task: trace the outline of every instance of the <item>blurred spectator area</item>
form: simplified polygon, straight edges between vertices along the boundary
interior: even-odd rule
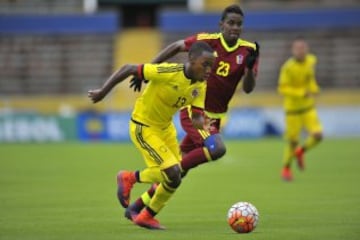
[[[59,14],[0,14],[0,98],[5,105],[13,106],[18,97],[29,97],[48,96],[49,100],[52,96],[58,96],[60,101],[64,96],[73,94],[86,96],[86,91],[90,88],[100,86],[112,70],[114,50],[114,39],[119,29],[118,22],[118,15],[114,13],[83,14],[75,13],[63,13]]]
[[[84,1],[80,0],[0,0],[0,14],[42,14],[65,13],[79,13],[83,12],[84,6]]]
[[[0,92],[7,95],[16,94],[26,95],[43,94],[78,94],[84,92],[88,87],[100,85],[105,78],[112,71],[113,36],[108,34],[101,35],[91,34],[84,34],[78,35],[62,35],[58,36],[40,35],[28,35],[20,37],[14,36],[4,36],[0,38]]]
[[[276,89],[279,67],[290,55],[290,43],[296,36],[301,36],[308,40],[312,50],[318,57],[318,80],[321,87],[328,92],[340,92],[346,90],[344,98],[356,104],[360,104],[359,98],[349,98],[360,95],[360,13],[359,0],[345,0],[341,1],[329,0],[314,1],[276,0],[259,0],[223,1],[213,0],[191,1],[196,3],[201,2],[201,6],[191,6],[190,1],[182,0],[171,1],[119,0],[1,0],[0,5],[0,107],[21,107],[28,108],[30,104],[36,109],[38,105],[30,100],[38,99],[44,106],[41,110],[51,111],[56,104],[46,105],[46,103],[65,102],[70,99],[67,104],[82,108],[90,105],[85,95],[88,89],[101,86],[114,69],[125,63],[136,63],[149,62],[161,48],[172,42],[198,32],[217,32],[221,11],[229,4],[240,1],[245,13],[245,20],[242,38],[251,41],[258,41],[261,46],[261,63],[256,92],[248,97],[235,98],[233,102],[252,105],[251,99],[259,99],[259,104],[273,103],[280,104],[280,99],[268,100],[257,96],[276,96]],[[104,103],[107,109],[130,109],[137,94],[128,89],[128,84],[124,83],[113,92],[112,103]],[[181,54],[173,61],[182,61],[186,54]],[[326,98],[327,103],[339,102],[339,98],[331,101]]]
[[[360,64],[360,8],[356,9],[318,10],[286,11],[251,11],[245,12],[245,19],[242,37],[249,41],[258,41],[261,46],[261,64],[258,83],[257,87],[261,89],[272,89],[276,88],[279,69],[281,65],[290,55],[290,46],[293,39],[300,36],[304,38],[309,42],[312,52],[318,56],[319,62],[317,72],[318,81],[323,88],[360,88],[360,72],[358,68]],[[163,35],[163,41],[165,45],[178,39],[184,38],[192,33],[201,32],[212,32],[219,31],[218,27],[219,13],[201,15],[175,11],[173,12],[164,12],[160,16],[160,24]]]
[[[304,38],[310,43],[311,51],[318,56],[317,79],[323,91],[319,98],[321,105],[348,104],[360,104],[360,8],[356,4],[353,8],[324,8],[296,10],[271,10],[245,11],[245,19],[242,37],[249,41],[258,41],[261,46],[260,70],[257,83],[256,91],[249,96],[238,97],[241,93],[234,95],[233,106],[254,105],[261,106],[269,104],[281,104],[281,100],[276,94],[279,69],[285,60],[290,57],[292,40],[300,36]],[[160,14],[159,24],[163,37],[164,45],[197,32],[213,32],[218,31],[219,13],[197,14],[189,14],[188,12],[168,11]],[[173,58],[180,61],[187,55]]]
[[[360,4],[359,0],[315,0],[271,0],[241,0],[242,5],[246,7],[246,9],[253,10],[265,9],[272,10],[291,9],[295,10],[304,9],[317,9],[334,8],[341,7],[339,8],[348,7],[354,7]]]

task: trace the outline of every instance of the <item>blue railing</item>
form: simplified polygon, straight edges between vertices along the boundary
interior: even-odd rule
[[[330,28],[351,28],[360,27],[360,8],[356,8],[354,9],[334,9],[312,10],[273,11],[250,11],[245,13],[244,27],[248,30],[288,30]],[[221,13],[205,13],[199,14],[182,11],[165,11],[159,14],[158,19],[160,30],[167,32],[183,32],[218,31],[218,25]]]
[[[100,13],[102,14],[88,15],[79,15],[81,14],[73,15],[69,14],[59,15],[0,15],[0,34],[76,34],[99,33],[112,33],[118,30],[119,24],[118,15],[114,13]]]

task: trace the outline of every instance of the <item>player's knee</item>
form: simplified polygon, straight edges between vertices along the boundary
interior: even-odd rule
[[[320,132],[316,132],[318,133],[314,133],[313,136],[317,141],[321,141],[323,138],[323,134]]]
[[[178,188],[180,186],[181,182],[181,173],[177,174],[176,174],[168,176],[169,178],[168,186],[172,187],[173,188]]]
[[[207,148],[212,159],[212,160],[216,160],[220,158],[225,155],[226,151],[226,148],[224,142],[223,142],[220,134],[214,134],[205,139],[204,144],[206,148]]]
[[[185,170],[181,172],[181,178],[183,178],[187,175],[188,171],[189,170]]]
[[[290,140],[289,143],[291,148],[294,149],[298,146],[299,142],[296,140]]]
[[[221,145],[223,146],[218,146],[216,150],[217,151],[210,152],[212,159],[213,160],[217,160],[224,156],[226,152],[226,148],[225,145]]]
[[[171,167],[170,167],[164,170],[167,179],[166,180],[168,186],[172,188],[178,188],[181,183],[181,171],[180,166],[176,165]]]

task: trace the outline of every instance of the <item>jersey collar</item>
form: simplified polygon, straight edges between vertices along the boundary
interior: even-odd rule
[[[239,45],[239,41],[237,41],[237,42],[234,46],[230,47],[227,44],[224,38],[222,33],[220,33],[220,41],[222,46],[224,47],[227,52],[231,52],[237,49]]]

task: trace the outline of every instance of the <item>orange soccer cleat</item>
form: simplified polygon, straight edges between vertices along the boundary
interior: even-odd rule
[[[117,196],[119,201],[124,208],[127,208],[129,204],[130,198],[130,193],[133,186],[136,182],[136,178],[134,173],[129,171],[120,171],[117,176],[117,186],[118,184]]]
[[[282,170],[282,171],[281,175],[283,180],[286,181],[292,181],[293,178],[292,175],[291,169],[288,167],[284,167]]]
[[[145,228],[157,230],[164,230],[165,228],[164,226],[160,225],[159,221],[154,218],[145,207],[133,220],[133,222],[137,225]]]
[[[142,197],[140,197],[134,202],[128,206],[125,212],[124,216],[131,221],[137,216],[144,207],[146,207],[146,204],[143,202]],[[151,198],[154,194],[158,185],[159,184],[155,183],[151,185],[147,192],[148,196]]]

